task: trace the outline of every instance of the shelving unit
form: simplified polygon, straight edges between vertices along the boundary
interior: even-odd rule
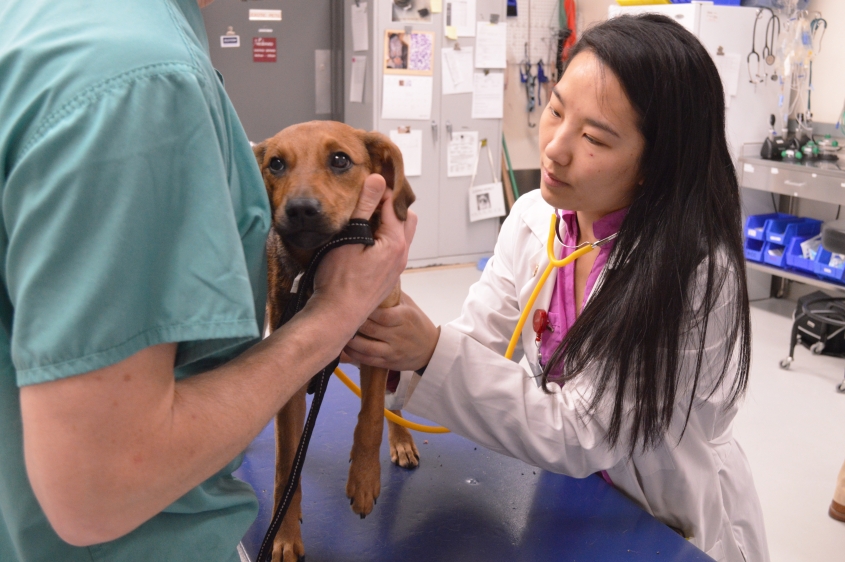
[[[745,144],[742,149],[737,168],[740,187],[769,192],[787,197],[808,199],[838,205],[845,205],[845,161],[834,162],[824,161],[796,163],[766,160],[759,157],[761,144]],[[746,260],[748,269],[759,271],[777,277],[806,284],[833,291],[845,291],[845,285],[823,280],[813,275],[779,268],[767,264]]]
[[[767,274],[815,286],[824,289],[830,290],[845,291],[845,285],[838,284],[825,281],[814,276],[801,274],[800,272],[778,268],[762,263],[746,260],[746,266],[750,269],[757,270]]]

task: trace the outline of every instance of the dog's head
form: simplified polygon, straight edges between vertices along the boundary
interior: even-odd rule
[[[396,145],[381,133],[358,130],[342,123],[330,121],[313,121],[288,127],[253,148],[267,189],[273,214],[273,227],[286,245],[304,251],[316,249],[326,243],[347,224],[356,206],[365,178],[371,173],[380,173],[394,193],[394,211],[401,220],[406,219],[408,206],[414,201],[415,197],[405,177],[401,153]],[[374,215],[372,222],[377,226],[378,216]]]

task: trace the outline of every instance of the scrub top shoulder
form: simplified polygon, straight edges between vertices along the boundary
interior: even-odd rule
[[[237,560],[235,547],[256,515],[257,503],[251,487],[230,477],[239,459],[133,532],[116,541],[88,548],[69,547],[53,533],[29,486],[24,466],[18,388],[80,374],[118,362],[148,346],[178,341],[176,377],[189,376],[225,362],[259,340],[267,288],[264,244],[270,222],[268,200],[248,140],[209,60],[202,18],[195,0],[129,0],[118,5],[104,0],[0,2],[0,16],[6,30],[0,37],[0,167],[0,259],[3,290],[0,294],[0,422],[5,432],[0,444],[0,560]]]

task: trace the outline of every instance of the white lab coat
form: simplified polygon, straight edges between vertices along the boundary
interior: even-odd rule
[[[437,347],[423,376],[412,381],[405,406],[408,411],[441,424],[483,446],[553,472],[582,477],[606,469],[615,486],[653,516],[684,533],[694,544],[717,561],[765,562],[769,559],[762,514],[746,457],[732,434],[732,422],[738,407],[723,408],[732,380],[731,375],[711,397],[708,365],[718,363],[731,348],[719,326],[725,303],[720,301],[711,315],[701,380],[688,426],[679,443],[691,389],[688,385],[678,391],[679,398],[667,440],[657,448],[628,458],[628,442],[623,440],[612,450],[603,440],[610,415],[605,407],[591,417],[578,416],[592,396],[589,374],[585,374],[548,394],[538,387],[535,375],[540,374],[530,316],[520,344],[532,372],[503,356],[522,309],[548,263],[546,247],[551,209],[537,190],[520,197],[502,228],[494,254],[478,282],[473,286],[458,319],[442,327]],[[556,272],[551,275],[533,307],[548,309]],[[691,367],[696,348],[682,353],[683,368]],[[523,352],[518,348],[514,357],[517,361]]]

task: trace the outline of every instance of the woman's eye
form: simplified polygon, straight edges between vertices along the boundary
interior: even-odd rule
[[[331,167],[337,170],[345,170],[351,167],[352,163],[351,158],[346,154],[342,152],[337,152],[332,155],[330,161]]]
[[[556,118],[560,118],[560,114],[550,105],[549,106],[549,110],[554,117]]]
[[[592,144],[599,146],[603,145],[603,143],[602,143],[593,137],[590,137],[592,136],[584,134],[585,138]]]
[[[277,157],[272,157],[269,163],[269,168],[272,172],[277,173],[284,171],[286,166],[285,162],[281,159]]]

